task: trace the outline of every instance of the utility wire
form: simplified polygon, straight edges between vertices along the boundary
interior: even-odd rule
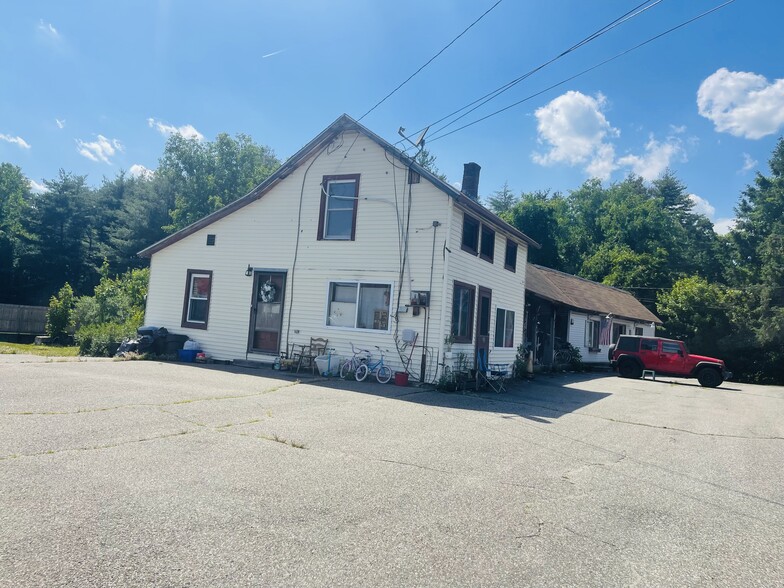
[[[727,1],[686,21],[650,38],[643,42],[597,64],[529,96],[498,110],[455,129],[429,139],[429,143],[445,137],[483,121],[521,104],[548,91],[553,89],[577,78],[640,48],[658,39],[692,23],[735,2],[737,0],[727,0]]]
[[[469,108],[468,111],[435,131],[440,132],[483,105],[499,96],[513,87],[544,68],[620,25],[652,8],[664,0],[646,0],[627,12],[549,60],[520,76],[482,96],[470,103],[437,120],[416,132],[412,135],[417,135],[427,128],[435,126]],[[396,145],[403,142],[399,140]]]
[[[504,0],[498,0],[478,18],[474,21],[458,35],[405,80],[399,84],[396,88],[379,101],[371,108],[356,120],[360,121],[382,104],[439,56],[488,14],[500,4]]]

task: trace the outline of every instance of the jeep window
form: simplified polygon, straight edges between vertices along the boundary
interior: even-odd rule
[[[675,354],[681,353],[681,348],[679,343],[663,341],[662,344],[662,353],[666,353]]]
[[[641,339],[640,350],[643,351],[654,351],[654,352],[658,350],[658,341],[654,339]]]
[[[616,349],[622,351],[638,351],[639,344],[640,340],[636,338],[628,337],[621,336],[617,344]]]

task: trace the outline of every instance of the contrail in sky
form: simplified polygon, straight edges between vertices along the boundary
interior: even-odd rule
[[[268,54],[262,56],[262,59],[271,57],[281,53],[285,51],[287,49],[281,49],[283,50],[278,50]]]

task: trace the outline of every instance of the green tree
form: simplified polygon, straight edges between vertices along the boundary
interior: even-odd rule
[[[562,200],[559,194],[549,197],[549,191],[537,191],[522,194],[519,200],[508,210],[501,214],[502,218],[540,244],[542,249],[528,248],[528,261],[537,264],[560,270],[561,264],[559,245],[562,240],[560,235],[561,229],[558,220],[558,210],[562,205]]]
[[[27,236],[23,221],[29,213],[30,188],[29,182],[22,172],[21,168],[4,162],[0,167],[0,302],[12,303],[20,301],[21,276],[19,262],[24,240]]]
[[[164,228],[168,232],[175,232],[245,195],[275,171],[280,163],[270,148],[254,143],[248,135],[240,134],[233,138],[224,133],[217,136],[215,142],[202,142],[175,134],[169,138],[155,174],[156,181],[161,183],[161,187],[169,191],[167,198],[173,200],[174,206],[170,212],[171,222]]]
[[[423,147],[414,158],[414,161],[420,165],[440,179],[445,182],[448,181],[446,175],[443,174],[436,165],[436,156],[430,153],[427,149]]]
[[[73,314],[74,304],[74,294],[70,285],[66,282],[56,296],[52,296],[49,302],[49,306],[45,328],[47,335],[59,342],[64,342],[69,335],[74,326],[74,318]]]
[[[497,215],[501,215],[507,212],[515,205],[518,200],[506,182],[505,182],[502,189],[496,191],[487,200],[489,208]]]

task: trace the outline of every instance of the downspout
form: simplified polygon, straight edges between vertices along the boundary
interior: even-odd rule
[[[428,304],[425,308],[426,314],[424,331],[422,355],[421,361],[420,382],[425,383],[426,360],[428,336],[429,334],[430,314],[429,310],[430,302],[428,299]],[[437,229],[440,225],[439,220],[433,220],[432,225],[434,231],[431,257],[430,278],[428,291],[430,296],[432,296],[432,291],[434,267],[435,248],[436,244]]]

